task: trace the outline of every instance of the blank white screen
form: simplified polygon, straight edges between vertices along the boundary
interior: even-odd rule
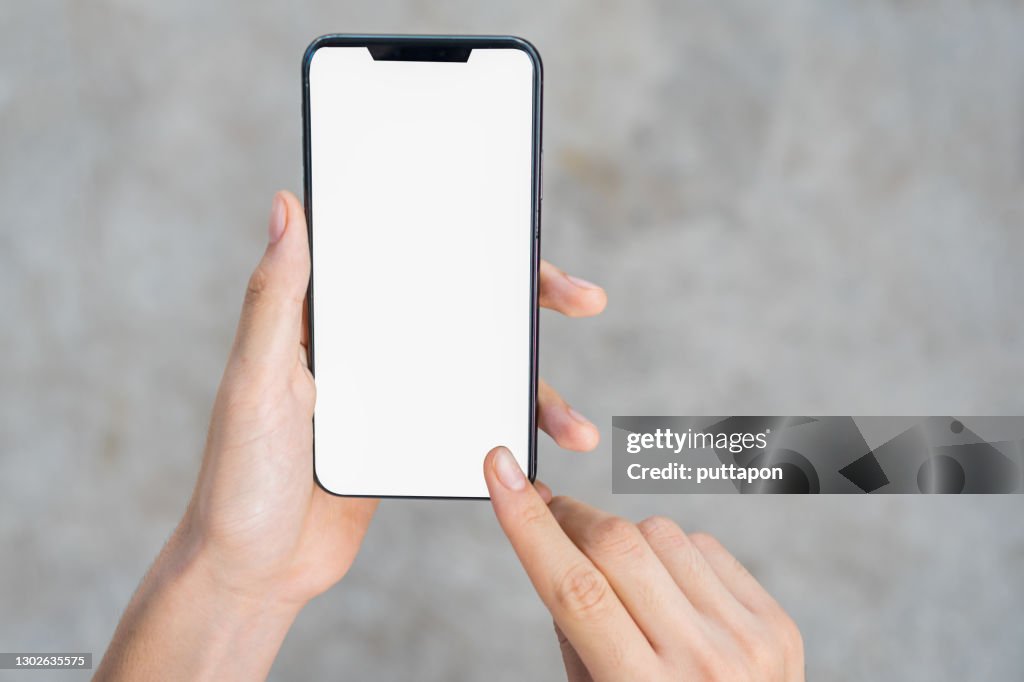
[[[481,460],[493,445],[507,445],[526,471],[529,439],[532,206],[533,64],[527,53],[517,49],[473,49],[468,62],[374,61],[365,47],[320,47],[309,66],[314,343],[316,384],[315,439],[317,477],[328,490],[339,494],[421,496],[487,497]]]

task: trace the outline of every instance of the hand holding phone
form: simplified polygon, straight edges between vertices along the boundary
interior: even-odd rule
[[[306,602],[341,580],[352,563],[378,503],[375,499],[336,497],[314,484],[312,456],[312,421],[317,392],[307,363],[308,329],[304,319],[311,260],[303,205],[288,191],[274,197],[265,252],[249,281],[235,339],[215,400],[198,480],[184,516],[132,598],[97,672],[97,679],[159,678],[171,669],[188,678],[265,677],[293,618]],[[570,277],[542,260],[539,267],[538,304],[572,317],[596,315],[605,307],[605,293],[598,287]],[[560,396],[542,381],[537,384],[537,424],[565,449],[590,450],[598,443],[597,429],[569,408]],[[453,405],[444,417],[451,428],[460,428],[464,415]]]
[[[185,514],[130,602],[97,674],[97,679],[158,678],[173,668],[190,678],[222,678],[230,674],[256,679],[264,677],[292,620],[305,603],[338,582],[350,567],[378,503],[376,499],[337,497],[314,484],[311,457],[313,408],[317,394],[307,364],[303,294],[309,282],[309,253],[302,204],[291,194],[283,191],[274,200],[266,251],[250,278],[235,340],[217,394],[197,483]],[[587,451],[597,444],[597,430],[585,420],[575,418],[557,393],[540,382],[537,423],[563,447]],[[605,305],[604,292],[592,286],[581,286],[549,264],[541,264],[540,303],[570,316],[596,315]],[[460,414],[454,409],[448,420],[457,428]],[[226,631],[256,639],[220,637]],[[195,603],[206,604],[210,609],[194,609]],[[224,663],[226,670],[208,667]]]

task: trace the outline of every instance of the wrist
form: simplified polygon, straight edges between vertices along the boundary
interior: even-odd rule
[[[153,572],[158,574],[157,579],[190,598],[215,607],[218,620],[228,616],[242,621],[259,620],[268,624],[292,622],[306,603],[281,597],[272,586],[257,587],[239,579],[235,572],[226,566],[187,513],[155,563]]]
[[[220,579],[203,543],[187,531],[187,524],[183,522],[160,553],[130,602],[96,675],[96,680],[147,679],[234,680],[262,679],[267,675],[278,650],[302,605],[234,589]]]
[[[155,607],[173,615],[174,628],[184,659],[171,665],[178,672],[188,671],[188,679],[205,680],[259,679],[266,676],[287,633],[303,605],[279,599],[270,591],[260,594],[242,586],[232,584],[230,577],[222,570],[206,543],[179,528],[158,557],[140,592],[146,590],[149,594],[143,598]]]

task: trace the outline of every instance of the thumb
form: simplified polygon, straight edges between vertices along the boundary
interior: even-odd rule
[[[263,256],[249,280],[235,342],[234,353],[237,358],[247,362],[274,362],[295,359],[301,338],[305,297],[310,274],[310,259],[304,210],[297,198],[291,192],[281,191],[274,196],[268,230],[268,244]]]

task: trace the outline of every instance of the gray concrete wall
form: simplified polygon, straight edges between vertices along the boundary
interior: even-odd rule
[[[1024,663],[1024,530],[1021,498],[867,498],[611,497],[608,441],[611,414],[1020,414],[1024,408],[1021,310],[1024,195],[1024,5],[1018,2],[802,1],[757,2],[309,2],[6,2],[0,9],[0,636],[0,649],[103,650],[122,607],[183,509],[197,467],[210,408],[249,271],[260,255],[272,190],[301,187],[299,61],[313,36],[332,31],[517,33],[534,41],[544,57],[546,78],[544,255],[568,269],[607,285],[611,304],[602,319],[571,322],[546,313],[542,321],[542,373],[600,425],[607,441],[595,455],[568,454],[543,441],[539,471],[552,487],[635,518],[658,512],[721,537],[793,614],[804,631],[811,679],[1019,680]],[[351,575],[302,613],[273,670],[274,679],[524,680],[557,678],[561,665],[549,623],[484,503],[384,503]]]

